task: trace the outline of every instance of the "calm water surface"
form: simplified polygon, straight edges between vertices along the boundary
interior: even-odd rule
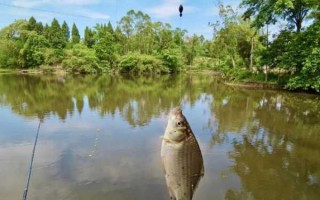
[[[39,120],[42,120],[28,197],[33,200],[55,200],[59,199],[74,200],[107,200],[164,200],[169,199],[160,159],[161,136],[166,125],[169,110],[180,104],[198,140],[204,158],[205,174],[194,196],[195,200],[221,199],[320,199],[320,96],[288,93],[280,91],[248,90],[224,86],[214,77],[203,75],[190,75],[151,77],[67,76],[46,76],[0,75],[0,200],[21,199],[27,176],[29,162]]]

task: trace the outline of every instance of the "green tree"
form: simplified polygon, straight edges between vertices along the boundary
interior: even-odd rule
[[[1,39],[0,42],[0,68],[14,68],[18,67],[19,47],[17,43],[11,40],[7,40]]]
[[[286,87],[290,89],[296,89],[311,90],[315,91],[319,93],[320,91],[320,48],[314,48],[311,53],[312,54],[308,55],[306,59],[303,67],[300,73],[299,73],[288,81]]]
[[[117,26],[115,30],[114,36],[115,42],[115,50],[118,54],[123,55],[125,51],[125,49],[126,37],[122,32],[119,26]]]
[[[258,64],[259,58],[258,53],[264,48],[260,38],[261,37],[259,33],[256,29],[251,27],[251,23],[250,20],[245,21],[240,18],[237,11],[233,10],[231,6],[227,5],[219,4],[219,15],[220,19],[219,23],[211,23],[211,26],[214,25],[215,32],[213,40],[211,44],[205,44],[207,49],[206,55],[210,51],[209,55],[217,61],[215,65],[219,68],[226,72],[227,71],[232,68],[234,72],[238,73],[237,70],[243,68],[253,71],[254,65]]]
[[[129,10],[127,13],[120,21],[119,25],[122,30],[126,35],[127,36],[127,40],[125,48],[126,48],[126,52],[133,51],[138,51],[141,53],[147,53],[151,52],[150,50],[152,34],[152,24],[149,16],[140,11]]]
[[[199,38],[195,35],[191,36],[193,37],[187,38],[186,46],[184,50],[184,53],[186,58],[186,62],[188,65],[192,65],[194,58],[199,54],[200,50],[200,42]]]
[[[42,35],[43,33],[44,28],[42,22],[37,22],[36,25],[35,30],[37,33]]]
[[[247,9],[244,14],[244,18],[249,18],[254,15],[254,25],[259,28],[265,26],[263,25],[277,22],[279,18],[285,19],[288,23],[289,27],[293,28],[294,27],[296,28],[296,32],[301,32],[302,24],[308,14],[317,6],[318,2],[317,0],[273,0],[269,1],[259,0],[242,0],[242,6],[247,7]]]
[[[90,48],[92,48],[95,42],[94,33],[89,27],[86,27],[84,33],[84,39],[83,41],[86,46]]]
[[[28,38],[23,47],[20,51],[19,59],[20,65],[24,68],[35,67],[40,65],[44,63],[45,58],[44,56],[44,52],[45,48],[49,47],[48,41],[41,35],[37,35],[35,32],[31,32]]]
[[[107,27],[108,32],[110,32],[113,36],[114,32],[111,22],[109,20]]]
[[[30,17],[28,23],[28,28],[27,26],[28,30],[33,31],[37,30],[36,29],[36,25],[37,23],[34,17],[32,17],[34,16]]]
[[[162,65],[162,61],[155,57],[156,56],[141,54],[136,52],[134,53],[129,53],[121,57],[119,63],[119,68],[120,72],[124,72],[137,73],[141,74],[146,73],[150,74],[151,73],[158,73],[169,72],[169,69],[165,67],[167,66]]]
[[[294,74],[290,78],[287,84],[287,88],[292,89],[314,90],[318,92],[320,91],[320,70],[319,66],[320,60],[319,54],[320,36],[320,22],[317,21],[313,24],[307,28],[307,30],[296,36],[294,38],[288,45],[287,50],[288,53],[284,54],[281,65],[286,68],[291,70]]]
[[[165,49],[161,52],[160,57],[162,61],[164,66],[171,72],[181,71],[182,70],[183,62],[183,56],[181,50],[178,48],[171,48],[169,49]]]
[[[268,48],[261,52],[261,56],[262,56],[261,60],[261,64],[263,65],[267,65],[271,68],[280,67],[289,70],[295,66],[289,66],[284,63],[283,63],[285,55],[287,55],[295,52],[289,52],[289,47],[290,43],[294,40],[294,33],[291,32],[287,30],[282,30],[279,34],[275,40],[274,40],[270,43]]]
[[[48,39],[50,30],[50,28],[48,24],[45,24],[43,28],[43,35],[46,36],[44,37]]]
[[[310,15],[310,18],[314,18],[314,19],[319,21],[320,19],[320,4],[317,5],[319,6],[316,6],[313,10]]]
[[[177,45],[174,44],[174,39],[173,37],[174,33],[171,29],[171,28],[170,24],[165,24],[161,22],[157,22],[153,24],[153,31],[154,31],[153,35],[154,47],[157,51],[162,51],[162,50],[170,48]]]
[[[175,45],[176,45],[182,48],[184,46],[184,42],[183,38],[187,32],[186,30],[183,30],[179,28],[175,28],[177,29],[173,30],[173,38]]]
[[[80,42],[80,35],[77,27],[74,22],[72,28],[71,42],[72,44],[76,44]]]
[[[93,49],[87,52],[91,55],[93,51],[95,56],[99,61],[99,68],[104,69],[101,71],[117,70],[118,65],[122,58],[126,60],[138,55],[136,60],[140,63],[138,71],[147,71],[151,69],[157,71],[165,72],[181,70],[185,59],[190,64],[195,57],[203,52],[202,47],[205,42],[203,38],[197,36],[187,37],[185,30],[178,29],[174,29],[167,23],[157,22],[153,23],[148,15],[140,11],[130,10],[120,21],[118,26],[114,29],[110,22],[106,24],[97,24],[94,30],[86,27],[82,44]],[[40,65],[59,66],[63,63],[70,69],[72,65],[83,63],[83,54],[88,50],[79,45],[74,49],[71,45],[66,48],[69,41],[74,45],[80,43],[80,34],[75,24],[73,24],[71,32],[71,40],[68,24],[64,21],[61,27],[57,19],[53,19],[50,25],[46,24],[43,27],[42,23],[32,17],[23,23],[15,23],[8,29],[4,29],[2,34],[4,38],[1,42],[0,52],[2,53],[0,62],[1,66],[30,67],[35,67]],[[89,72],[92,66],[87,65],[85,72]],[[72,62],[67,62],[68,56],[72,56]],[[75,59],[76,55],[81,55],[82,59]],[[129,57],[124,57],[124,55],[132,52]],[[76,53],[70,53],[70,48]],[[69,71],[76,72],[75,68]],[[149,60],[143,63],[143,59]],[[153,68],[153,64],[158,67]],[[184,56],[181,55],[184,51]]]
[[[132,34],[134,30],[133,23],[132,20],[133,22],[133,20],[131,16],[129,14],[130,11],[129,11],[126,16],[122,17],[119,23],[119,25],[121,29],[125,34],[127,37],[128,39]]]
[[[20,51],[23,47],[24,44],[27,39],[28,32],[28,22],[25,20],[18,20],[6,27],[0,30],[0,67],[5,67],[16,68],[20,67],[19,59]]]
[[[70,31],[67,23],[64,21],[62,25],[62,30],[64,37],[65,41],[68,42],[69,42],[70,36]]]
[[[83,44],[76,44],[72,46],[72,49],[68,50],[65,51],[65,55],[64,55],[66,59],[63,60],[62,65],[67,71],[74,73],[95,73],[100,72],[104,69],[101,69],[99,65],[99,61],[95,55],[95,54],[94,50],[89,48]]]
[[[54,18],[52,22],[50,27],[47,28],[47,30],[44,30],[46,38],[47,38],[51,47],[57,49],[63,49],[66,45],[66,43],[63,31],[62,30],[58,21]]]
[[[95,35],[95,41],[96,41],[93,47],[95,50],[97,58],[102,62],[102,67],[105,68],[110,68],[114,66],[115,60],[115,54],[114,39],[113,35],[109,32],[106,25],[104,24],[97,24],[95,27],[96,34]]]

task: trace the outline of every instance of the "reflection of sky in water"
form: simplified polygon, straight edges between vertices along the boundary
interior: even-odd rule
[[[223,99],[222,102],[223,105],[227,105],[229,101],[228,99]]]
[[[22,141],[25,142],[29,143],[33,141],[31,140],[24,141],[27,139],[31,139],[29,138],[33,133],[29,131],[31,130],[30,129],[36,128],[38,123],[36,120],[19,117],[16,114],[12,113],[12,112],[10,108],[6,106],[0,106],[0,136],[1,146],[14,144],[18,144],[22,142]]]
[[[260,105],[260,107],[262,107],[268,103],[268,100],[266,98],[262,98],[264,99],[261,99],[259,103]]]

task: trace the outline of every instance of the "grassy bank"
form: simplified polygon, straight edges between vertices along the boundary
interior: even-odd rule
[[[17,72],[15,71],[17,70],[7,69],[0,68],[0,74],[13,73]]]
[[[253,89],[264,89],[289,90],[289,89],[285,87],[285,83],[289,77],[288,75],[279,74],[275,73],[269,73],[266,79],[265,73],[259,72],[252,73],[247,70],[228,70],[224,72],[216,69],[211,69],[207,68],[199,67],[195,65],[187,66],[186,65],[185,70],[180,71],[180,73],[195,74],[205,74],[218,77],[225,83],[223,84],[233,87],[237,87]],[[41,75],[52,74],[60,75],[71,74],[79,74],[79,72],[75,72],[69,71],[60,66],[42,66],[38,68],[26,69],[8,69],[0,68],[0,74],[37,74]],[[312,90],[295,90],[291,90],[294,92],[298,92],[319,93]],[[127,72],[118,72],[121,74],[135,74],[146,75],[149,73],[143,73],[143,74],[136,72],[131,73]],[[113,72],[99,72],[104,73],[115,74],[114,70]]]
[[[43,67],[38,68],[20,69],[14,69],[0,68],[0,74],[67,74],[67,71],[63,69],[60,67],[45,66]]]
[[[266,82],[256,82],[253,81],[249,82],[225,82],[226,85],[232,86],[245,88],[258,89],[282,89],[284,88],[280,85],[276,83]]]

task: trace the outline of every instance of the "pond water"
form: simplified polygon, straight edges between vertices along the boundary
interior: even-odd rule
[[[201,200],[216,199],[320,199],[320,96],[280,91],[252,90],[229,87],[220,83],[218,79],[209,75],[188,75],[143,77],[105,76],[47,76],[25,75],[0,75],[0,200],[21,199],[26,181],[30,159],[39,121],[42,120],[35,156],[28,198],[34,200],[55,200],[59,199],[78,200],[86,199],[135,200],[165,200],[169,198],[160,158],[161,136],[164,132],[169,112],[173,107],[180,106],[198,140],[203,155],[205,172],[194,195],[194,199]]]

